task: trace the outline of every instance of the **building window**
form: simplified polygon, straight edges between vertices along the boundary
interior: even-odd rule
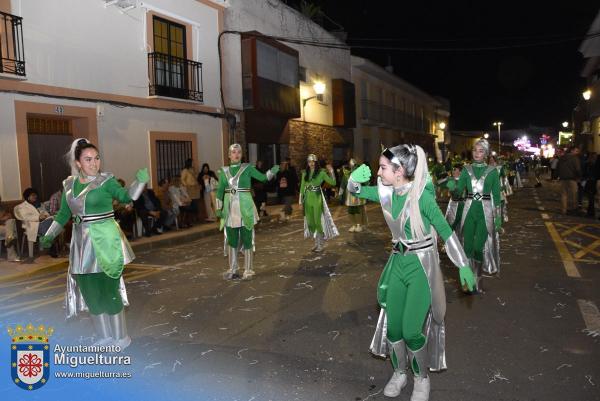
[[[186,35],[186,30],[185,26],[154,16],[153,21],[153,40],[154,52],[149,54],[150,96],[164,96],[203,101],[202,84],[202,64],[191,60],[186,59],[187,52]]]
[[[192,159],[192,141],[178,140],[156,140],[157,172],[157,180],[179,176],[187,159]]]
[[[295,50],[276,41],[263,38],[257,38],[255,34],[242,35],[242,81],[243,101],[244,109],[263,112],[272,112],[289,118],[300,117],[300,96],[299,83],[300,78],[299,53]]]

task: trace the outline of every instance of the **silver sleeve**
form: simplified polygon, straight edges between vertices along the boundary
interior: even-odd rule
[[[270,170],[269,169],[266,173],[266,176],[269,181],[271,181],[275,176],[275,174]]]
[[[216,201],[216,208],[217,210],[221,210],[223,207],[223,201],[221,199],[217,198]]]
[[[350,193],[357,194],[361,192],[361,184],[356,182],[351,179],[353,178],[349,178],[348,180],[347,189]]]
[[[135,201],[136,200],[140,197],[146,184],[147,183],[141,183],[136,180],[134,180],[129,187],[128,192],[129,195],[131,199]]]
[[[469,261],[459,240],[455,232],[454,231],[445,243],[446,252],[453,264],[460,268],[469,265]]]
[[[54,220],[44,235],[47,236],[51,237],[53,239],[57,237],[63,230],[63,226]]]

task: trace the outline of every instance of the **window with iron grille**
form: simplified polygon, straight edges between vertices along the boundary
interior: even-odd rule
[[[179,176],[184,166],[186,160],[192,158],[192,141],[172,140],[156,140],[157,176],[158,180]]]

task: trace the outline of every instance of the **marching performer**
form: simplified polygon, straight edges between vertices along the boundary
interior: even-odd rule
[[[263,182],[273,179],[279,170],[279,165],[273,166],[265,175],[257,170],[254,166],[247,163],[241,163],[242,155],[242,147],[238,144],[232,144],[229,148],[230,165],[222,167],[219,173],[219,182],[216,199],[217,215],[220,219],[220,230],[224,229],[225,239],[225,255],[228,255],[229,267],[223,275],[225,279],[234,279],[239,278],[238,269],[238,252],[243,248],[244,258],[244,267],[243,280],[252,279],[255,273],[253,269],[254,237],[254,227],[259,218],[251,193],[251,178]]]
[[[351,232],[362,232],[366,226],[367,222],[367,217],[365,209],[366,201],[367,200],[356,197],[350,192],[346,190],[349,177],[352,171],[354,171],[358,166],[355,160],[351,158],[348,164],[348,168],[343,167],[341,172],[342,174],[342,181],[339,190],[341,201],[348,209],[348,214],[352,224],[349,230]]]
[[[149,180],[148,169],[137,170],[136,179],[127,190],[120,185],[111,173],[100,172],[101,162],[97,147],[85,139],[77,139],[72,144],[71,149],[67,156],[71,167],[72,175],[63,181],[63,191],[60,209],[53,222],[41,240],[42,246],[49,248],[64,226],[72,217],[73,226],[70,250],[66,300],[67,319],[83,311],[88,310],[99,338],[95,345],[115,345],[125,348],[132,342],[127,332],[123,306],[129,304],[122,276],[124,266],[132,261],[135,256],[125,236],[114,218],[113,198],[122,203],[129,203],[138,198]]]
[[[509,222],[508,221],[508,196],[511,196],[513,192],[508,179],[506,172],[507,166],[501,158],[497,158],[495,155],[491,155],[489,159],[489,165],[497,168],[500,181],[501,207],[501,215],[505,223]]]
[[[502,225],[502,217],[500,209],[500,183],[497,168],[488,165],[486,161],[489,154],[489,144],[487,140],[481,139],[475,143],[472,151],[473,163],[465,165],[458,180],[449,182],[448,186],[454,196],[461,197],[466,193],[465,202],[460,225],[463,238],[462,242],[466,253],[470,260],[470,265],[477,278],[477,289],[482,292],[481,277],[483,273],[490,274],[495,274],[499,272],[500,266],[499,239],[498,233]]]
[[[304,238],[314,237],[315,241],[315,245],[312,249],[313,252],[322,252],[325,241],[338,235],[339,233],[334,223],[325,198],[322,192],[321,185],[325,182],[331,185],[336,185],[336,180],[332,166],[327,165],[327,172],[323,169],[317,169],[316,165],[317,161],[317,156],[310,153],[307,157],[307,167],[302,173],[299,203],[304,206]]]
[[[435,201],[432,186],[427,184],[428,176],[425,152],[421,147],[413,145],[400,145],[383,151],[380,158],[378,186],[361,186],[361,183],[368,182],[371,174],[367,166],[361,166],[352,173],[347,188],[358,197],[381,203],[384,217],[392,234],[393,250],[379,280],[377,296],[381,311],[376,331],[371,344],[371,353],[382,356],[389,355],[394,368],[394,373],[384,389],[384,395],[395,398],[407,384],[407,373],[409,365],[414,374],[414,385],[411,401],[428,401],[430,390],[429,370],[436,371],[446,369],[445,356],[445,337],[444,318],[446,305],[443,276],[440,268],[437,247],[437,233],[444,240],[448,256],[459,269],[460,284],[470,288],[474,287],[474,278],[459,240],[446,221]]]
[[[446,219],[448,223],[461,239],[461,225],[462,215],[464,207],[464,198],[461,196],[455,196],[451,192],[445,215]],[[448,186],[447,184],[448,180],[458,181],[461,173],[462,167],[459,163],[453,166],[452,172],[452,176],[445,180],[444,185],[447,189]]]

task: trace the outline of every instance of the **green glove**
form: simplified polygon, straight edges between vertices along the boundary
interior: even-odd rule
[[[54,238],[53,237],[44,235],[40,237],[40,244],[43,249],[47,249],[51,248]]]
[[[350,178],[355,182],[360,183],[364,183],[369,181],[371,177],[371,171],[370,169],[367,165],[363,164],[357,168],[351,173]]]
[[[224,218],[223,217],[222,209],[219,209],[215,211],[216,216],[220,219]]]
[[[141,183],[148,183],[150,178],[149,175],[147,167],[142,169],[139,169],[136,173],[136,180]]]
[[[276,175],[280,170],[280,166],[278,165],[274,165],[270,170],[273,175]]]
[[[468,290],[470,291],[474,291],[475,287],[475,279],[472,271],[470,267],[469,266],[465,266],[460,268],[459,269],[459,277],[461,286],[467,286]]]
[[[502,226],[502,217],[500,216],[496,216],[494,220],[495,227],[496,231],[500,231]]]

